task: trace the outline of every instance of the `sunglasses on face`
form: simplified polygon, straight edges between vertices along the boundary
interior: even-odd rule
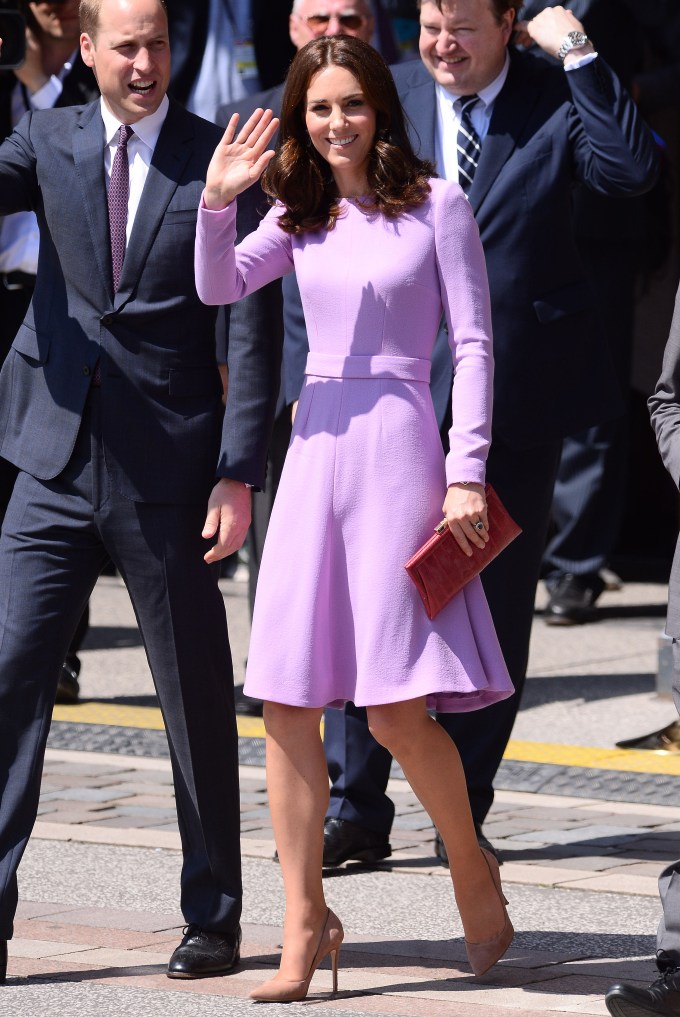
[[[323,13],[306,16],[302,18],[313,32],[319,34],[325,31],[330,22],[332,17],[335,17],[341,27],[350,30],[358,30],[365,22],[365,17],[356,13],[343,13],[336,15],[332,15]]]

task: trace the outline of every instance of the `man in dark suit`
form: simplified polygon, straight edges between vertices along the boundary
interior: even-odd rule
[[[660,975],[647,989],[624,983],[615,983],[604,997],[611,1017],[639,1017],[643,1015],[667,1017],[680,1013],[680,859],[665,866],[659,877],[659,890],[662,907],[662,915],[657,934],[656,964]],[[662,371],[654,393],[648,401],[652,423],[663,462],[675,484],[680,488],[680,291],[678,291],[672,325],[664,356]],[[672,638],[673,666],[673,694],[676,707],[680,713],[680,539],[677,545],[669,583],[669,598],[666,631]]]
[[[543,616],[548,624],[563,626],[589,622],[597,618],[596,602],[605,585],[602,574],[617,543],[624,513],[628,458],[627,413],[565,437],[553,500],[551,531],[543,562],[543,575],[551,595]],[[667,180],[660,180],[652,193],[630,200],[611,198],[582,187],[574,193],[574,220],[579,252],[592,285],[598,311],[624,398],[628,396],[632,361],[634,304],[638,276],[658,267],[657,240],[653,232],[659,213],[653,214],[660,202],[664,208]],[[597,40],[600,53],[628,90],[634,88],[642,101],[666,69],[660,66],[641,76],[650,46],[663,38],[669,57],[677,59],[679,18],[667,0],[567,0],[564,5],[583,23],[585,31]],[[522,6],[522,20],[529,20],[544,8],[557,6],[553,0],[530,0]],[[514,40],[530,46],[531,40],[520,25]],[[599,525],[606,516],[607,526]]]
[[[168,967],[170,977],[198,977],[229,972],[239,957],[241,899],[238,766],[232,671],[224,606],[214,565],[242,543],[250,520],[250,485],[261,486],[276,390],[269,349],[260,340],[240,359],[232,349],[232,386],[225,412],[215,354],[215,310],[202,305],[194,287],[193,260],[195,221],[208,163],[222,132],[166,98],[170,67],[167,21],[163,0],[83,0],[80,7],[82,56],[97,78],[103,99],[87,105],[27,114],[0,148],[0,214],[33,209],[40,225],[39,263],[34,298],[0,374],[0,453],[20,468],[0,539],[0,976],[3,981],[17,900],[16,871],[35,819],[42,764],[59,665],[104,561],[110,557],[125,581],[133,601],[168,732],[183,853],[181,905],[188,928]]]
[[[508,51],[518,4],[510,0],[425,0],[421,5],[420,60],[395,67],[394,75],[419,154],[435,162],[441,176],[460,180],[466,187],[483,242],[489,277],[494,331],[495,372],[493,434],[486,476],[524,532],[483,574],[483,584],[517,695],[479,712],[437,716],[460,749],[478,835],[486,845],[481,828],[493,800],[493,781],[511,732],[525,679],[535,594],[548,525],[553,487],[563,436],[621,412],[607,349],[594,313],[592,294],[576,249],[571,209],[571,189],[579,182],[600,192],[623,196],[644,191],[655,181],[654,144],[629,98],[570,12],[557,8],[541,13],[528,27],[536,44],[554,56],[564,57],[564,69],[525,53]],[[349,858],[376,860],[390,854],[388,836],[395,809],[385,794],[391,759],[368,734],[364,711],[349,705],[344,711],[326,710],[325,743],[332,783],[330,807],[326,823],[325,863],[335,865]],[[468,180],[458,168],[456,153],[472,135],[475,167],[463,163]]]
[[[8,136],[23,114],[29,110],[71,105],[90,101],[99,94],[92,70],[85,66],[79,52],[78,0],[63,0],[59,3],[29,3],[26,8],[27,26],[26,59],[18,69],[0,73],[0,141]],[[0,218],[0,365],[8,354],[11,343],[26,313],[34,290],[38,256],[38,227],[33,213],[20,213],[16,216]],[[80,669],[79,648],[87,632],[88,616],[86,608],[60,672],[57,702],[75,702],[79,694],[78,676]],[[13,464],[0,458],[0,526],[9,502],[17,471]]]

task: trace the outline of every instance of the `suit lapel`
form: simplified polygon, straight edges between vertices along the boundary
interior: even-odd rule
[[[527,87],[531,74],[522,55],[511,51],[510,55],[511,61],[506,81],[495,101],[488,132],[483,144],[478,166],[469,193],[470,204],[476,215],[491,187],[514,151],[539,98],[538,90]]]
[[[112,276],[108,214],[104,165],[104,127],[100,112],[99,101],[95,102],[85,109],[76,126],[74,134],[74,160],[82,196],[82,203],[92,239],[95,259],[97,263],[105,291],[112,297]]]
[[[115,306],[118,310],[131,296],[146,262],[151,247],[155,240],[167,208],[181,178],[184,169],[193,151],[194,127],[191,118],[182,108],[171,101],[170,106],[156,145],[127,247],[119,288],[115,298]]]
[[[408,121],[409,134],[416,154],[421,158],[435,163],[436,99],[434,81],[418,59],[418,65],[405,81],[404,87],[400,87],[400,96]]]

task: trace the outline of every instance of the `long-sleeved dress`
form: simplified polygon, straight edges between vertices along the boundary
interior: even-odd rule
[[[478,230],[459,185],[433,178],[429,199],[395,220],[364,211],[361,199],[343,199],[335,228],[292,236],[277,225],[281,207],[271,209],[257,230],[235,248],[235,203],[220,212],[199,210],[196,253],[196,278],[199,295],[206,303],[230,303],[292,270],[297,272],[311,349],[290,445],[269,526],[258,580],[245,689],[252,697],[308,707],[382,704],[426,696],[428,707],[442,711],[470,711],[511,696],[513,691],[479,578],[473,581],[430,621],[403,564],[431,534],[440,517],[448,482],[483,482],[490,436],[493,363],[487,276]],[[430,356],[444,309],[455,369],[449,453],[445,461],[429,389]]]

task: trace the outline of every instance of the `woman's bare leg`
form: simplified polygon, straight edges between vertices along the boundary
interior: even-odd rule
[[[322,882],[323,826],[329,799],[329,783],[320,730],[322,710],[288,706],[266,701],[263,713],[266,731],[266,762],[269,805],[284,885],[285,899],[284,938],[280,969],[281,978],[296,980],[305,978],[318,945],[320,933],[326,919],[327,911]]]
[[[505,913],[487,864],[479,848],[471,812],[464,773],[458,752],[449,735],[426,711],[425,698],[405,702],[368,707],[369,727],[375,738],[389,750],[398,761],[414,792],[440,832],[447,850],[456,899],[467,940],[474,943],[487,941],[502,930],[505,920]]]

